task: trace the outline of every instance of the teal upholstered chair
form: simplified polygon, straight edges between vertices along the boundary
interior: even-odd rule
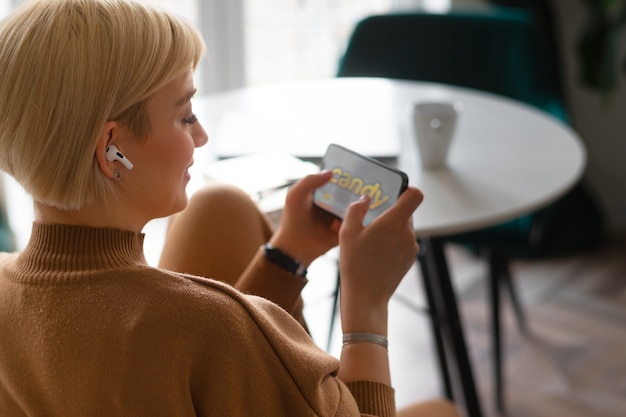
[[[0,221],[0,252],[12,252],[15,248],[14,237],[6,221],[6,216],[1,216],[3,217]]]
[[[12,233],[4,213],[0,213],[0,252],[12,252],[15,248],[15,240]]]
[[[350,39],[345,53],[341,60],[337,76],[368,76],[436,82],[467,87],[503,95],[534,105],[567,122],[567,117],[561,96],[557,75],[549,60],[543,59],[546,44],[537,38],[539,32],[534,28],[530,14],[519,9],[494,7],[485,10],[475,11],[458,11],[445,14],[411,13],[371,16],[358,23]]]
[[[436,82],[466,87],[497,94],[518,100],[536,107],[567,124],[568,118],[561,89],[559,68],[554,52],[550,48],[555,44],[546,31],[538,25],[529,11],[516,8],[493,7],[485,9],[458,11],[442,14],[431,14],[419,12],[370,16],[359,22],[353,32],[339,66],[338,77],[375,77]],[[517,257],[546,256],[582,248],[599,239],[602,228],[602,216],[583,186],[577,185],[575,189],[558,202],[540,211],[491,228],[446,237],[444,241],[462,244],[488,259],[490,267],[490,278],[497,408],[503,409],[499,307],[500,303],[500,286],[504,286],[509,290],[521,328],[525,330],[524,317],[509,271],[509,261]]]
[[[2,173],[0,173],[0,252],[9,252],[15,250],[15,237],[13,232],[9,224],[5,205],[3,180]]]

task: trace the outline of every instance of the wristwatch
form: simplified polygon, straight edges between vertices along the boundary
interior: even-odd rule
[[[273,247],[270,243],[266,243],[264,249],[264,254],[267,260],[275,264],[285,270],[297,276],[305,277],[307,273],[307,268],[302,264],[277,248]]]

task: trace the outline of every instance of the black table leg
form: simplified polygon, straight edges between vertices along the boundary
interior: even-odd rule
[[[429,270],[429,266],[425,254],[425,247],[421,243],[419,253],[417,259],[421,269],[422,281],[428,307],[428,313],[430,320],[439,367],[440,374],[442,381],[445,396],[449,399],[454,400],[453,392],[443,339],[441,329],[442,324],[440,303],[436,302],[433,287],[432,274]]]
[[[438,328],[434,329],[436,343],[442,343],[444,359],[439,362],[444,364],[448,373],[446,364],[450,363],[457,375],[462,393],[462,402],[465,407],[469,417],[482,417],[482,413],[474,379],[473,372],[466,344],[455,293],[453,288],[442,241],[436,238],[425,238],[420,240],[423,253],[420,260],[422,270],[426,269],[425,280],[429,282],[430,290],[426,289],[430,310],[436,311]],[[431,291],[432,298],[427,294]],[[455,402],[459,402],[455,395]]]

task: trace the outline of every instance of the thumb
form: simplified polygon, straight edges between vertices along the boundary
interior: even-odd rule
[[[322,186],[328,182],[332,177],[332,171],[321,171],[320,173],[308,175],[302,178],[292,185],[291,189],[297,194],[304,195],[312,192],[316,189]]]
[[[369,209],[370,205],[371,199],[368,195],[364,195],[357,201],[350,204],[347,209],[343,222],[344,227],[348,229],[357,228],[362,229],[363,221]]]

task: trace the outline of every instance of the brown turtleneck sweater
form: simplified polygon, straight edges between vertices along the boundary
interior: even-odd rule
[[[143,255],[143,236],[126,231],[34,223],[30,244],[21,254],[0,254],[0,416],[82,416],[350,416],[367,415],[390,416],[395,414],[393,390],[387,385],[364,381],[345,384],[335,378],[339,361],[317,348],[305,331],[285,310],[261,297],[247,295],[217,281],[155,269],[147,265]],[[305,282],[282,271],[258,255],[245,273],[243,289],[249,288],[291,309]],[[284,290],[275,291],[277,281]]]

